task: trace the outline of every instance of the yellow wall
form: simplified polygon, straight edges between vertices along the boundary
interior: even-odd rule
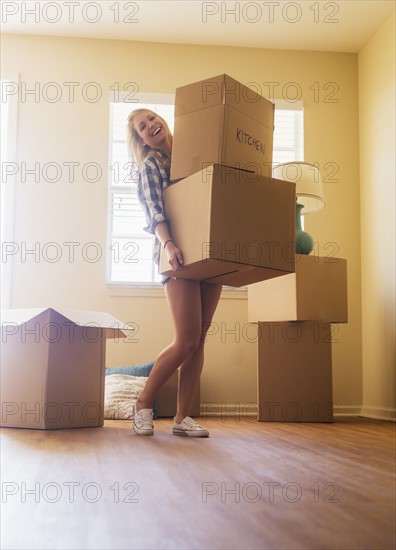
[[[306,226],[318,242],[317,251],[322,255],[335,254],[348,259],[349,308],[350,324],[339,325],[333,349],[334,400],[343,412],[359,413],[362,399],[360,249],[358,130],[358,88],[357,55],[349,54],[175,45],[106,40],[3,35],[3,70],[17,73],[30,90],[36,81],[42,93],[46,83],[57,82],[64,92],[61,101],[53,103],[29,96],[19,104],[18,161],[30,167],[37,161],[42,169],[47,162],[79,162],[78,174],[85,163],[96,162],[103,166],[103,179],[97,183],[86,183],[79,178],[73,183],[68,182],[66,168],[60,183],[21,181],[16,185],[15,242],[60,243],[63,255],[59,262],[50,263],[40,254],[39,261],[22,262],[21,253],[14,256],[12,298],[11,307],[61,306],[108,311],[123,320],[135,322],[140,327],[135,342],[110,343],[108,350],[108,365],[137,363],[153,358],[173,336],[166,304],[162,296],[113,296],[105,286],[105,267],[109,112],[107,89],[117,81],[122,89],[127,82],[136,82],[142,91],[171,93],[177,86],[226,72],[243,83],[255,82],[270,100],[268,82],[277,82],[275,97],[282,97],[282,89],[291,94],[293,81],[301,92],[305,107],[305,161],[319,164],[325,179],[326,208],[319,213],[307,218]],[[202,400],[212,402],[243,403],[256,401],[256,347],[252,333],[247,332],[247,299],[223,297],[214,319],[218,332],[208,337],[205,369],[202,380]],[[97,82],[103,93],[100,101],[92,103],[83,100],[81,90],[90,81]],[[82,258],[82,248],[89,242],[99,243],[103,254],[98,262],[89,262]],[[78,82],[75,101],[70,102],[64,82]],[[62,242],[78,242],[75,261],[68,261],[68,249]],[[338,170],[330,182],[333,167]]]
[[[363,356],[363,402],[362,415],[396,419],[395,386],[395,231],[395,34],[395,15],[392,14],[359,53],[360,166],[361,192],[362,285],[362,334]]]

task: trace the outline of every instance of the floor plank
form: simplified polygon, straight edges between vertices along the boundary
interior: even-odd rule
[[[367,549],[386,550],[395,548],[395,424],[361,419],[339,419],[333,424],[258,423],[247,419],[213,418],[201,421],[210,430],[211,438],[199,440],[171,436],[171,420],[157,420],[155,437],[139,437],[133,434],[129,422],[106,421],[105,427],[47,431],[12,429],[2,429],[2,549],[9,549],[217,549]]]

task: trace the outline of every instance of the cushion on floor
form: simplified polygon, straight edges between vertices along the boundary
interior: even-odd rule
[[[123,374],[112,374],[105,377],[105,386],[104,419],[115,419],[130,420],[132,417],[132,409],[133,405],[137,400],[144,388],[147,378],[143,376],[135,376]]]

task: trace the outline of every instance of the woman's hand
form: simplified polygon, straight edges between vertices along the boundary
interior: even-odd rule
[[[184,262],[181,250],[175,245],[173,241],[169,241],[166,245],[165,250],[168,256],[168,261],[172,269],[173,270],[177,270],[181,268],[182,268]]]

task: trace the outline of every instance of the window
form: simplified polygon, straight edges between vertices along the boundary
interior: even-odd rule
[[[303,138],[304,134],[303,121],[303,105],[302,101],[295,103],[291,103],[284,100],[275,100],[275,127],[274,136],[273,159],[273,165],[287,162],[300,161],[304,161],[304,147]]]
[[[173,134],[174,108],[174,95],[159,94],[134,94],[139,103],[117,102],[110,101],[110,149],[109,156],[110,162],[108,219],[108,250],[107,283],[132,284],[144,286],[159,282],[160,278],[157,272],[157,267],[152,261],[153,236],[142,230],[146,223],[143,211],[137,199],[137,167],[129,159],[126,140],[127,132],[127,118],[131,111],[137,108],[148,108],[158,113],[168,124]]]
[[[153,110],[165,119],[173,134],[174,108],[174,95],[160,94],[135,94],[135,103],[126,103],[126,96],[119,96],[120,102],[110,101],[110,150],[109,154],[110,164],[108,218],[108,235],[107,284],[114,286],[151,286],[159,282],[157,267],[152,261],[152,251],[153,237],[142,229],[146,224],[144,214],[138,201],[136,192],[137,182],[137,167],[133,165],[128,157],[126,134],[127,136],[126,123],[129,113],[136,108],[148,108]],[[292,161],[303,160],[303,102],[292,103],[281,100],[275,100],[275,124],[273,162],[275,164]]]
[[[19,79],[18,75],[1,74],[1,95],[0,99],[1,109],[1,166],[2,170],[1,187],[1,248],[2,252],[1,267],[1,301],[3,309],[11,306],[12,255],[8,255],[9,246],[13,239],[13,222],[15,175],[16,171],[11,169],[16,160],[17,111],[18,101],[18,94],[15,93],[19,83]]]

